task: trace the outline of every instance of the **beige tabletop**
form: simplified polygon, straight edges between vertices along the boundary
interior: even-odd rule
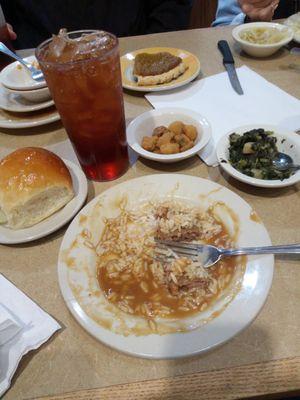
[[[56,268],[58,252],[66,227],[43,239],[28,244],[12,246],[0,246],[0,271],[17,286],[60,322],[63,328],[50,340],[38,350],[30,353],[22,360],[13,380],[11,388],[3,398],[10,400],[57,395],[68,392],[77,392],[52,398],[109,399],[163,399],[167,398],[184,399],[229,399],[261,394],[300,390],[300,292],[299,288],[300,276],[299,259],[277,257],[272,288],[263,310],[252,324],[234,339],[214,351],[198,357],[175,360],[153,361],[126,356],[103,345],[83,330],[70,314],[59,291]],[[221,173],[220,168],[208,168],[197,156],[179,164],[163,165],[140,159],[126,174],[116,181],[107,183],[89,183],[89,199],[116,184],[137,176],[167,172],[178,172],[213,180],[235,192],[247,201],[258,213],[269,231],[273,244],[300,242],[300,228],[299,186],[270,190],[247,186],[229,178]],[[201,70],[204,77],[223,71],[221,59],[216,43],[221,38],[227,39],[232,46],[237,66],[245,64],[264,77],[295,97],[300,98],[300,87],[299,60],[299,56],[291,55],[286,48],[267,60],[255,60],[241,54],[233,45],[231,37],[231,28],[215,28],[120,39],[121,53],[149,46],[170,46],[183,48],[196,54],[201,59]],[[0,130],[0,146],[12,148],[34,145],[43,146],[64,141],[67,135],[59,122],[40,128],[21,130]],[[130,120],[151,107],[141,94],[125,93],[126,120]],[[108,389],[100,389],[112,385],[121,385]],[[142,384],[137,381],[148,381]]]

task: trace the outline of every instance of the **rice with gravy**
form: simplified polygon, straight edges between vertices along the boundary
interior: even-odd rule
[[[236,262],[233,258],[220,261],[215,266],[208,269],[203,268],[201,262],[177,256],[170,262],[161,262],[155,258],[155,238],[159,239],[211,244],[223,247],[231,247],[233,242],[224,224],[214,214],[212,207],[204,212],[193,206],[188,206],[178,201],[173,200],[155,203],[147,203],[134,210],[127,210],[123,209],[118,217],[105,220],[105,227],[100,241],[97,247],[98,263],[97,275],[99,283],[108,301],[112,303],[125,313],[146,318],[152,326],[155,318],[182,318],[205,310],[220,294],[229,284],[235,272]]]

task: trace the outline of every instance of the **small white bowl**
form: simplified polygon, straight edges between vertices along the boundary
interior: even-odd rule
[[[292,29],[284,25],[276,23],[270,22],[254,22],[236,26],[232,32],[233,39],[240,44],[243,51],[252,56],[257,57],[265,57],[269,56],[273,54],[277,51],[283,46],[290,42],[293,38],[293,33]],[[241,39],[240,35],[242,31],[252,29],[254,28],[273,28],[277,29],[281,31],[286,30],[287,35],[284,39],[276,43],[270,44],[255,44]]]
[[[182,108],[163,108],[149,111],[142,114],[133,120],[129,125],[127,129],[127,140],[131,148],[141,156],[148,159],[166,163],[176,162],[191,157],[199,152],[209,142],[211,135],[211,128],[209,122],[202,115],[190,110]],[[145,136],[151,136],[154,129],[159,126],[166,126],[175,121],[181,121],[186,124],[190,124],[196,127],[198,134],[195,144],[191,149],[180,153],[167,155],[168,154],[157,154],[146,150],[141,147],[142,138]]]
[[[12,93],[21,96],[27,100],[34,103],[38,103],[46,101],[50,99],[51,99],[50,91],[49,90],[47,86],[43,88],[31,90],[14,90],[6,88],[7,93]]]
[[[267,180],[254,178],[246,175],[240,172],[229,163],[229,135],[233,133],[242,134],[252,129],[262,128],[266,130],[273,131],[275,136],[278,138],[277,143],[278,150],[291,156],[295,164],[300,164],[300,135],[272,125],[259,124],[255,125],[248,125],[236,128],[221,138],[218,143],[216,151],[218,160],[221,168],[234,178],[242,182],[255,186],[269,188],[278,188],[292,185],[300,181],[300,170],[297,171],[287,179],[282,180]]]
[[[0,76],[0,80],[2,84],[6,87],[10,89],[17,90],[31,90],[41,88],[46,86],[45,80],[38,82],[32,79],[29,72],[26,68],[21,65],[18,61],[17,61],[10,64],[1,71]],[[36,62],[35,56],[30,56],[23,59],[31,63]]]

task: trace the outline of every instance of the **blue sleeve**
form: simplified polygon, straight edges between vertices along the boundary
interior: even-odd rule
[[[216,14],[216,18],[212,25],[212,26],[227,25],[236,25],[244,23],[245,14],[242,11],[237,2],[237,0],[219,0],[218,2],[218,6]]]

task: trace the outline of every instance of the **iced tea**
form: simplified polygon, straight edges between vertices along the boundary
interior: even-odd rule
[[[115,179],[128,169],[128,159],[122,89],[118,45],[117,39],[114,35],[101,31],[78,31],[69,33],[63,32],[42,44],[37,48],[36,55],[57,108],[59,112],[64,126],[72,143],[83,170],[90,179],[101,181]]]

